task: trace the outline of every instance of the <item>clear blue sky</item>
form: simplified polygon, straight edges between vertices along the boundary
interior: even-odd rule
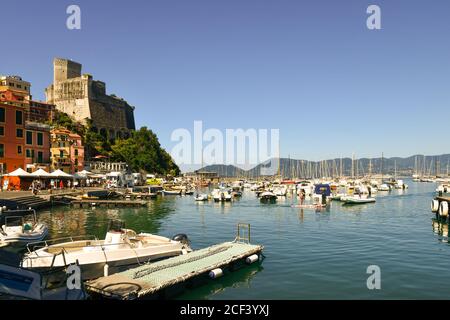
[[[346,1],[252,0],[66,1],[36,1],[2,1],[0,15],[3,28],[0,58],[0,74],[17,74],[32,82],[33,97],[44,100],[44,89],[52,80],[52,57],[70,58],[83,64],[83,71],[107,83],[107,91],[123,97],[136,107],[135,117],[137,126],[148,126],[157,133],[163,146],[170,151],[174,144],[170,140],[170,133],[177,128],[192,129],[194,120],[203,120],[205,128],[280,128],[281,155],[314,160],[351,155],[353,151],[359,156],[406,156],[417,153],[440,154],[450,151],[448,123],[450,116],[450,1],[378,1],[352,0]],[[82,29],[74,32],[66,28],[66,9],[69,4],[78,4],[82,11]],[[378,4],[382,11],[382,30],[370,31],[366,26],[368,4]]]

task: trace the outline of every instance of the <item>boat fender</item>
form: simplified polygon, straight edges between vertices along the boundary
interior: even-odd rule
[[[106,264],[104,266],[104,277],[107,277],[109,274],[109,266],[110,265]]]
[[[209,272],[209,277],[212,279],[216,279],[222,276],[223,276],[223,270],[221,268],[217,268],[212,270]]]
[[[254,254],[246,258],[246,262],[247,264],[251,264],[259,260],[259,256],[256,254]]]
[[[447,201],[442,201],[440,205],[439,214],[441,216],[448,216],[448,210],[449,212],[448,203]]]
[[[431,201],[431,209],[433,213],[434,211],[434,213],[438,211],[439,209],[439,201],[434,199],[434,200]]]
[[[181,242],[183,244],[189,245],[190,243],[190,241],[187,235],[185,234],[175,234],[177,235],[173,236],[172,240]]]

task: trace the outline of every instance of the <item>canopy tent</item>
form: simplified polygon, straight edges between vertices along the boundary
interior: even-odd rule
[[[38,169],[38,170],[30,174],[31,177],[40,178],[52,178],[52,177],[49,173],[42,169]]]
[[[31,184],[32,178],[31,174],[20,168],[19,168],[8,174],[2,176],[1,186],[3,190],[27,190]]]
[[[75,173],[74,178],[81,179],[86,179],[90,177],[94,177],[95,175],[95,174],[86,170],[82,170],[82,171]]]
[[[74,177],[74,176],[64,172],[65,171],[63,171],[59,169],[55,171],[50,174],[51,177],[56,178],[65,178],[69,179]]]
[[[3,176],[12,177],[29,177],[31,176],[30,173],[29,173],[21,168],[19,168],[14,171],[8,174],[7,174]]]

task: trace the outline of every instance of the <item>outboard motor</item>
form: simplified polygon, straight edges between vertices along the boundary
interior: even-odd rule
[[[172,240],[177,241],[178,241],[183,244],[190,246],[190,241],[187,235],[185,234],[178,234],[174,236],[173,236]]]

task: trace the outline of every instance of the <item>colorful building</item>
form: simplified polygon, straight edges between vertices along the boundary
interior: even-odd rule
[[[81,136],[66,129],[52,129],[50,133],[51,146],[50,148],[52,169],[55,170],[59,169],[69,174],[73,174],[84,169],[84,147],[82,144]]]
[[[0,173],[8,173],[20,168],[32,172],[40,168],[49,170],[50,158],[50,126],[44,123],[53,116],[54,106],[39,102],[35,102],[31,100],[30,89],[30,83],[22,80],[19,76],[10,76],[6,77],[0,77]]]

